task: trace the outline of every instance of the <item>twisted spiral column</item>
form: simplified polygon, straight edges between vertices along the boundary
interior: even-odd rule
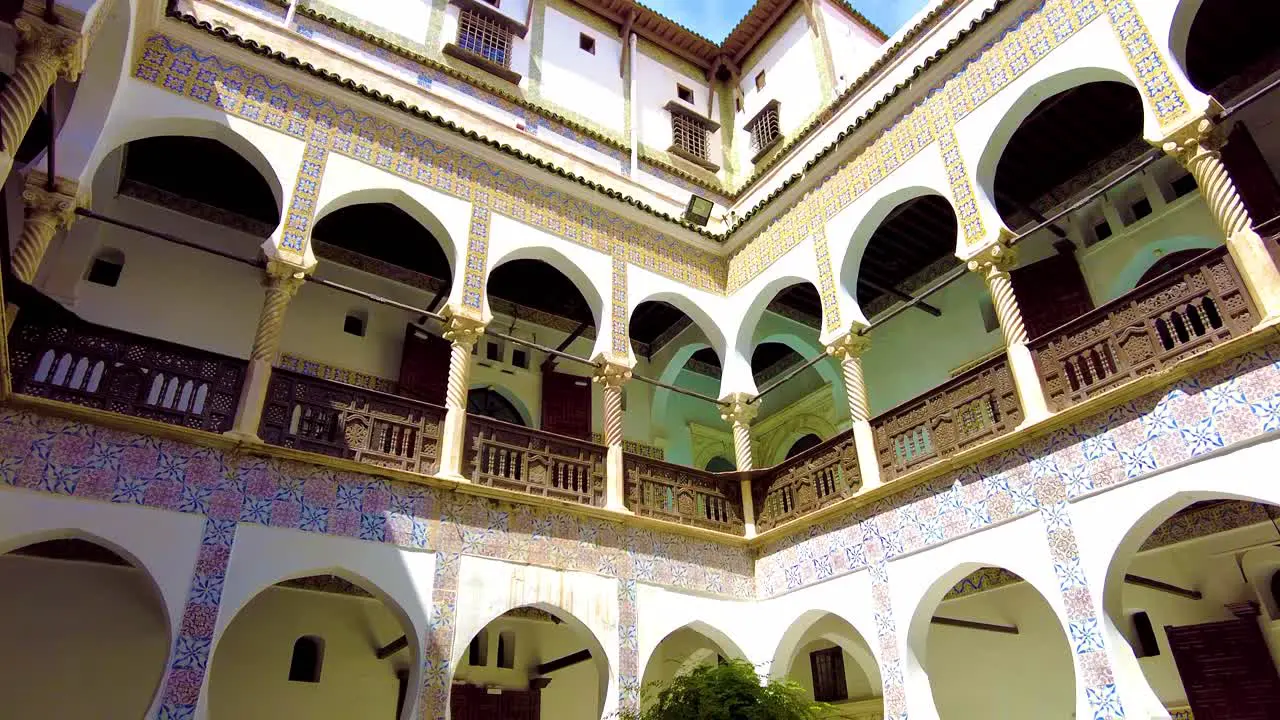
[[[0,95],[0,180],[6,178],[12,167],[14,157],[42,102],[60,73],[71,79],[77,78],[82,62],[83,43],[80,35],[64,28],[52,26],[32,16],[23,16],[13,22],[19,35],[19,50],[16,65],[9,84]]]
[[[1009,271],[1016,265],[1016,249],[997,242],[968,262],[968,270],[981,273],[990,292],[1005,342],[1010,370],[1023,412],[1023,425],[1029,425],[1047,418],[1050,413],[1034,358],[1027,345],[1028,336],[1010,277]]]
[[[260,442],[258,434],[273,366],[277,358],[281,333],[288,304],[305,280],[305,272],[298,267],[270,260],[267,267],[264,283],[266,289],[263,308],[260,314],[244,382],[232,429],[226,434],[246,442]]]
[[[869,398],[860,357],[870,345],[868,337],[852,330],[827,347],[828,354],[839,360],[849,405],[852,431],[858,463],[862,492],[881,485],[879,458],[877,454],[874,435],[870,423]]]
[[[632,377],[631,367],[606,362],[597,368],[593,380],[601,385],[604,409],[603,423],[605,443],[607,447],[606,462],[606,508],[629,513],[625,504],[625,468],[623,458],[623,387]]]
[[[753,463],[749,425],[758,412],[758,405],[751,402],[752,398],[742,393],[731,395],[722,409],[721,416],[725,421],[731,423],[737,472],[749,471],[753,469]],[[748,538],[756,536],[755,524],[754,503],[751,480],[744,477],[740,482],[745,533]]]
[[[59,180],[54,191],[48,190],[46,185],[47,177],[42,173],[32,172],[22,193],[25,209],[23,226],[17,243],[13,250],[12,265],[15,276],[28,285],[33,282],[52,238],[60,230],[68,227],[74,222],[77,203],[75,184]]]
[[[443,337],[450,342],[450,363],[445,396],[446,414],[441,439],[440,464],[440,475],[459,481],[466,481],[462,474],[462,454],[465,441],[466,408],[472,350],[485,328],[485,323],[467,315],[455,313],[452,309],[446,309],[447,320]]]
[[[1243,202],[1227,167],[1222,161],[1220,150],[1223,140],[1221,129],[1207,118],[1199,118],[1176,131],[1163,145],[1163,149],[1178,160],[1194,178],[1209,209],[1225,238],[1226,243],[1248,289],[1266,323],[1280,319],[1280,272],[1273,257],[1253,228],[1253,220]],[[1210,112],[1221,109],[1215,103]]]

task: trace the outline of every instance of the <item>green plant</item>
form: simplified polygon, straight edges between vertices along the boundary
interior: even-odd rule
[[[804,690],[793,682],[763,681],[751,664],[743,660],[734,660],[711,666],[700,666],[665,683],[651,683],[644,688],[646,697],[641,712],[625,711],[619,714],[619,720],[817,720],[823,716],[826,706],[809,700]]]

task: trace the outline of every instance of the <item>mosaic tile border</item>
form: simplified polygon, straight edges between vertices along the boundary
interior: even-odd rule
[[[1168,71],[1168,62],[1158,49],[1132,0],[1104,0],[1109,21],[1130,65],[1138,79],[1138,87],[1144,98],[1155,113],[1162,127],[1168,127],[1176,124],[1191,112],[1191,108],[1180,88]]]

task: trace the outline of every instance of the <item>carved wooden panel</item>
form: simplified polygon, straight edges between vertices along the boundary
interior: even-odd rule
[[[476,415],[467,415],[465,455],[469,466],[465,472],[474,483],[565,500],[587,505],[604,506],[604,465],[606,448],[589,442],[510,424]]]
[[[628,453],[624,455],[625,483],[624,491],[628,508],[636,514],[683,524],[738,534],[744,534],[740,483],[736,475],[728,473],[720,474],[668,463]]]

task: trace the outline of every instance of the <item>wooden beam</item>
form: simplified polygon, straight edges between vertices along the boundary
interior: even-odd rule
[[[376,650],[376,656],[378,660],[384,660],[399,651],[407,647],[408,643],[406,634],[399,637],[399,638]]]
[[[590,649],[584,649],[566,656],[540,664],[534,668],[534,674],[539,675],[543,675],[584,662],[592,658]]]
[[[1200,600],[1204,597],[1201,592],[1184,588],[1153,579],[1131,574],[1125,574],[1125,583],[1158,591],[1193,600]]]
[[[894,287],[879,284],[869,280],[860,278],[857,282],[875,291],[891,295],[905,301],[910,301],[915,299],[912,295]],[[921,300],[917,302],[915,306],[924,311],[936,317],[942,317],[942,311],[938,308]]]
[[[933,624],[955,627],[998,633],[1015,635],[1019,634],[1019,630],[1017,626],[1008,626],[961,619],[938,616],[933,616],[931,620]]]

